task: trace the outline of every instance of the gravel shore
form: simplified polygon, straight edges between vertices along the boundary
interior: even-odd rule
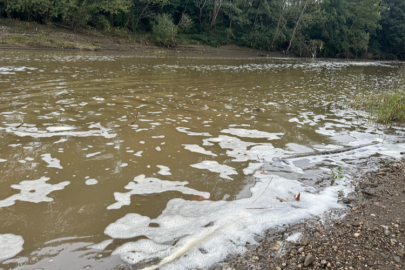
[[[228,269],[242,270],[265,269],[348,269],[405,269],[405,160],[388,162],[380,160],[377,170],[365,173],[359,170],[359,177],[355,177],[353,184],[356,191],[344,197],[341,193],[339,200],[348,206],[347,210],[331,211],[323,216],[297,224],[274,229],[267,232],[265,237],[257,236],[255,240],[261,244],[248,246],[248,250],[245,254],[229,257],[222,263],[216,265],[210,270]]]

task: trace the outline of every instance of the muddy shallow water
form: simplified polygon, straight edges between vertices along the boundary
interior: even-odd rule
[[[395,143],[405,134],[400,127],[385,132],[369,123],[367,114],[346,110],[342,105],[354,94],[362,91],[394,89],[404,83],[405,73],[403,64],[393,62],[372,62],[284,59],[233,59],[153,57],[123,53],[107,53],[0,51],[0,267],[6,269],[80,269],[84,268],[111,269],[119,265],[131,265],[135,268],[185,269],[204,268],[224,258],[227,254],[244,252],[247,242],[254,242],[254,237],[268,228],[296,221],[340,206],[336,201],[338,191],[350,192],[350,171],[358,162],[372,155],[398,157],[405,148],[404,143]],[[374,141],[381,143],[355,151],[328,156],[303,158],[284,163],[273,159],[299,153],[353,146]],[[333,179],[331,170],[336,171],[339,166],[344,169],[343,178]],[[294,200],[299,192],[301,201]]]

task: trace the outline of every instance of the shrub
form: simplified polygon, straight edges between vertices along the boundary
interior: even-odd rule
[[[158,14],[155,19],[156,21],[153,26],[152,29],[155,38],[157,42],[164,46],[168,46],[174,41],[174,37],[176,33],[176,28],[174,24],[172,19],[170,18],[168,14]]]

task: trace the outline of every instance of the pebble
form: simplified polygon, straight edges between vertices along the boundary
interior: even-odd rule
[[[264,237],[260,236],[255,236],[254,239],[255,241],[260,243],[261,242],[264,240]]]
[[[350,201],[347,197],[343,197],[342,200],[343,203],[348,204],[350,203]]]
[[[348,195],[347,198],[350,202],[356,201],[357,199],[353,196]]]
[[[399,256],[395,256],[393,257],[395,262],[400,263],[400,257]]]
[[[307,255],[304,262],[304,266],[310,266],[308,265],[312,264],[315,259],[310,253],[309,255]]]

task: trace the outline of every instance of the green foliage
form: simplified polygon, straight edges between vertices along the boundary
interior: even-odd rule
[[[0,16],[14,18],[29,22],[62,24],[74,29],[92,27],[114,33],[123,29],[135,32],[139,31],[142,35],[148,36],[152,34],[159,44],[166,46],[171,43],[175,43],[177,33],[181,35],[182,42],[190,41],[215,46],[226,44],[235,44],[265,50],[286,50],[291,41],[291,50],[297,55],[305,57],[323,56],[328,57],[360,57],[364,56],[393,59],[405,59],[405,0],[299,0],[295,1],[287,0],[128,0],[9,0],[0,2]]]
[[[155,38],[157,42],[164,46],[167,46],[173,43],[176,29],[172,19],[171,20],[170,15],[166,14],[158,14],[155,19],[156,21],[153,26],[152,29]]]
[[[401,59],[405,59],[405,1],[401,0],[383,0],[381,5],[385,7],[385,10],[381,12],[381,29],[377,31],[377,34],[375,38],[381,46],[383,52],[393,55],[397,58]]]
[[[405,124],[405,93],[402,89],[397,91],[381,92],[363,93],[356,96],[352,98],[349,107],[356,109],[360,109],[370,113],[370,117],[377,122],[390,126],[395,123],[400,124]]]
[[[341,173],[343,169],[340,167],[338,167],[337,170],[337,172],[336,172],[332,170],[331,170],[333,178],[336,179],[340,179],[344,177]]]

